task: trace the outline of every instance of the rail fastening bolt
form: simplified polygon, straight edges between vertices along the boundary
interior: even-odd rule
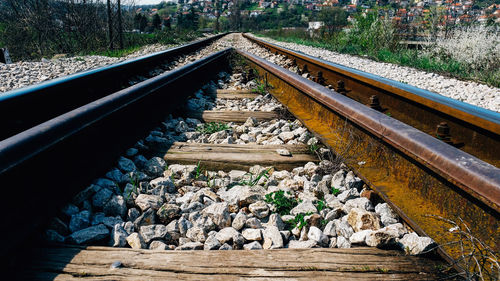
[[[448,144],[452,144],[453,143],[451,139],[450,128],[447,122],[441,122],[441,123],[437,125],[436,132],[437,138]]]
[[[370,108],[371,108],[378,111],[382,111],[382,107],[381,107],[379,99],[377,95],[372,95],[370,98],[370,105],[369,103]]]
[[[347,95],[347,90],[345,88],[345,84],[343,80],[339,80],[337,83],[337,87],[336,91],[340,94],[345,95]]]

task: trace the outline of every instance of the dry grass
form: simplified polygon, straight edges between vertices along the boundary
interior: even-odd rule
[[[468,225],[460,218],[458,218],[458,222],[438,216],[430,216],[428,217],[444,222],[447,229],[445,230],[451,233],[455,239],[448,243],[437,246],[448,252],[451,248],[456,249],[460,249],[460,256],[449,266],[458,269],[457,273],[448,276],[449,279],[460,277],[466,280],[500,280],[500,274],[499,253],[493,249],[483,241],[473,235]]]

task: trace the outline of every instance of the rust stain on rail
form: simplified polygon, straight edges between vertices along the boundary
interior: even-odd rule
[[[454,220],[461,218],[468,224],[474,234],[498,250],[498,239],[500,235],[499,213],[500,183],[498,169],[483,162],[486,168],[479,168],[491,181],[480,178],[443,160],[439,152],[421,149],[422,155],[415,155],[416,149],[409,140],[407,150],[398,141],[396,134],[402,134],[401,141],[408,138],[405,134],[416,133],[444,148],[447,146],[395,120],[391,121],[394,126],[385,131],[382,118],[378,124],[368,117],[363,120],[366,109],[372,116],[383,115],[379,113],[373,113],[371,109],[358,106],[354,102],[335,93],[325,94],[325,88],[306,80],[279,67],[273,66],[259,58],[244,52],[238,51],[271,87],[270,92],[313,132],[337,154],[344,158],[347,165],[389,203],[411,227],[421,235],[428,235],[442,245],[450,242],[452,234],[445,230],[445,223],[427,216],[434,215]],[[457,249],[451,248],[446,251],[438,249],[445,258],[458,258]],[[342,108],[342,102],[360,110],[358,111]],[[450,169],[449,174],[432,165],[439,165],[444,169]],[[291,83],[295,79],[302,79],[301,83]],[[344,112],[332,110],[336,107]],[[334,95],[340,102],[335,103]],[[357,164],[362,161],[366,162],[362,165]],[[450,147],[455,151],[466,154]]]
[[[273,53],[277,53],[294,60],[300,69],[305,69],[315,78],[320,71],[324,85],[329,84],[335,87],[339,81],[343,81],[348,97],[368,106],[371,102],[370,98],[375,95],[377,96],[381,107],[381,111],[400,121],[435,137],[437,134],[436,130],[440,123],[445,122],[450,128],[452,145],[495,166],[500,168],[500,124],[480,117],[476,115],[449,105],[440,103],[401,88],[387,84],[382,81],[336,67],[323,61],[313,59],[301,54],[249,36],[243,35],[248,39],[267,48]]]

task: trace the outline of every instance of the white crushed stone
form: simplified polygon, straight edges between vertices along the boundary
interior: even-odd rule
[[[438,74],[418,70],[408,67],[374,61],[356,56],[341,54],[319,48],[290,43],[281,42],[267,38],[263,39],[293,50],[298,51],[329,61],[340,64],[424,89],[455,99],[500,113],[500,89],[470,81],[462,81],[452,78],[448,78]],[[102,56],[88,56],[65,58],[35,62],[18,62],[10,65],[0,64],[0,95],[4,92],[75,73],[119,62],[128,59],[164,50],[173,46],[155,44],[147,46],[132,54],[122,58],[114,58]],[[163,68],[152,70],[152,74],[156,75],[191,62],[217,51],[230,47],[239,48],[283,66],[284,60],[244,38],[239,34],[235,33],[223,37],[192,55],[185,56]],[[139,81],[132,81],[132,85]]]
[[[268,38],[259,38],[261,39],[297,51],[332,62],[336,63],[367,72],[383,77],[418,87],[451,98],[494,111],[500,112],[500,89],[486,85],[471,81],[463,81],[452,78],[445,77],[439,74],[424,71],[404,66],[401,66],[389,63],[377,62],[369,59],[356,56],[338,53],[319,48],[292,43],[281,42]]]
[[[110,57],[93,55],[57,58],[49,60],[44,58],[40,61],[21,61],[10,64],[6,64],[0,63],[0,95],[4,92],[40,83],[46,81],[83,71],[89,70],[108,65],[113,64],[134,58],[166,50],[181,45],[177,44],[164,45],[160,44],[153,44],[145,46],[133,53],[123,57]],[[196,41],[204,38],[199,38]]]

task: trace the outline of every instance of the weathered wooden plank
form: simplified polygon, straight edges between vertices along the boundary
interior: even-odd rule
[[[245,98],[254,99],[261,95],[253,93],[248,93],[246,94],[217,94],[217,96],[216,97],[220,99],[243,99]]]
[[[235,90],[217,89],[216,96],[217,98],[224,99],[239,99],[248,98],[253,99],[259,96],[261,96],[260,95],[251,90]]]
[[[287,144],[281,145],[269,145],[247,144],[221,144],[199,143],[178,142],[174,142],[171,149],[175,149],[184,152],[203,152],[201,153],[217,151],[218,150],[227,152],[244,153],[272,152],[275,153],[277,149],[286,149],[292,153],[309,153],[309,146],[302,144],[295,144],[291,145]]]
[[[255,90],[249,89],[238,90],[230,89],[217,89],[216,92],[218,94],[244,94],[255,93]]]
[[[98,247],[54,246],[34,249],[33,262],[21,265],[23,270],[18,274],[31,280],[43,279],[64,280],[82,279],[103,280],[163,280],[168,279],[191,280],[331,280],[336,278],[344,280],[435,280],[436,263],[427,259],[410,256],[404,256],[401,252],[381,250],[373,248],[333,249],[293,249],[246,251],[164,251],[136,250],[124,248]],[[111,264],[116,261],[120,261],[123,267],[116,269],[110,269]]]
[[[164,156],[164,158],[168,163],[185,164],[196,164],[199,162],[205,168],[211,170],[223,170],[227,171],[235,169],[246,170],[253,165],[272,166],[279,170],[291,170],[296,167],[305,165],[308,162],[318,162],[317,158],[308,153],[308,147],[305,145],[256,145],[248,144],[244,145],[232,144],[206,144],[177,142],[172,145]],[[275,151],[280,148],[284,148],[291,152],[292,156],[281,156]]]
[[[189,112],[188,115],[189,117],[196,118],[205,122],[228,122],[243,123],[250,117],[255,117],[259,121],[267,121],[280,118],[279,114],[275,112],[251,111],[205,111],[201,112]]]

